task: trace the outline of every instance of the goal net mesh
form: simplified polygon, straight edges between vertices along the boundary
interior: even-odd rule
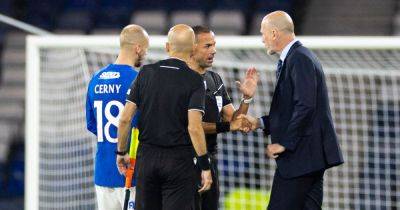
[[[345,160],[345,164],[326,171],[324,178],[324,209],[337,210],[352,210],[395,209],[400,206],[400,49],[312,49],[323,65],[329,93],[331,109],[336,129]],[[115,60],[118,46],[114,48],[40,48],[40,103],[39,162],[39,209],[96,209],[96,203],[93,179],[93,160],[96,149],[96,138],[86,130],[85,117],[85,100],[88,82],[94,72]],[[246,134],[235,132],[219,135],[218,159],[220,190],[220,208],[227,210],[237,209],[258,210],[266,207],[276,165],[274,161],[267,158],[264,151],[270,139],[265,137],[261,131],[252,133]],[[234,82],[244,76],[246,68],[254,65],[260,73],[260,83],[249,113],[255,117],[268,113],[275,84],[276,56],[268,56],[264,50],[251,48],[227,49],[219,47],[212,70],[220,74],[237,109],[241,96]],[[147,63],[168,57],[162,49],[150,49],[147,55]]]

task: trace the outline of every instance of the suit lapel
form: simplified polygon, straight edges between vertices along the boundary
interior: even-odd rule
[[[279,84],[283,79],[284,76],[285,78],[286,65],[288,58],[294,51],[297,47],[301,46],[303,44],[299,41],[296,41],[291,47],[288,52],[284,61],[282,65],[282,69],[279,76],[278,81],[277,80],[273,96],[272,102],[275,101],[275,97],[276,97],[279,86]]]

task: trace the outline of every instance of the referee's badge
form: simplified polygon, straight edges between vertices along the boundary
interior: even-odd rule
[[[215,96],[218,108],[218,111],[221,112],[223,103],[222,96]]]

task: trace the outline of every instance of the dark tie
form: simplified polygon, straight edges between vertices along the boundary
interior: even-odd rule
[[[283,64],[282,60],[279,59],[277,66],[276,76],[276,80],[278,81],[282,68],[282,64]]]

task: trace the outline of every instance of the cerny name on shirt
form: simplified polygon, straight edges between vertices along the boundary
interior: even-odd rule
[[[119,93],[121,86],[120,84],[97,84],[99,85],[95,85],[94,90],[95,93],[98,94],[102,94],[115,93]]]

